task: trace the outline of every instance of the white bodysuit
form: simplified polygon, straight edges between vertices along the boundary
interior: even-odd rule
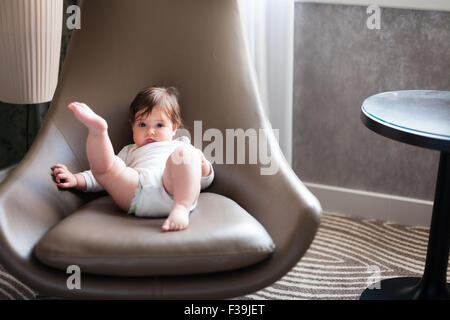
[[[180,137],[170,141],[155,142],[139,147],[135,144],[131,144],[126,146],[116,155],[123,160],[127,166],[135,169],[139,175],[139,186],[136,192],[128,213],[143,217],[166,217],[170,212],[173,203],[173,199],[171,195],[167,193],[163,185],[162,179],[167,159],[178,146],[187,144],[199,152],[202,152],[191,145],[188,137]],[[96,180],[90,170],[81,172],[86,181],[86,192],[95,192],[105,190]],[[207,188],[212,182],[214,178],[214,171],[211,164],[211,174],[206,177],[201,177],[201,190]],[[191,207],[191,211],[196,208],[197,202]]]

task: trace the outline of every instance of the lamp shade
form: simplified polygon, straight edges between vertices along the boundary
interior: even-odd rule
[[[7,103],[28,104],[41,103],[51,101],[57,85],[60,56],[63,10],[63,0],[0,0],[0,100]]]

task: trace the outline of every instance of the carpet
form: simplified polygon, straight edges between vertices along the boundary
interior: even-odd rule
[[[236,298],[240,300],[265,299],[291,300],[312,299],[352,300],[357,299],[365,288],[372,285],[376,291],[374,283],[387,278],[408,276],[421,277],[424,268],[429,229],[424,227],[406,226],[388,222],[356,218],[340,214],[326,212],[322,218],[322,222],[314,241],[301,261],[286,275],[272,285],[255,293]],[[32,290],[10,275],[0,265],[0,299],[18,300],[23,299],[37,299],[37,294]]]
[[[357,218],[335,213],[324,213],[320,227],[313,242],[305,255],[297,265],[287,274],[271,286],[252,294],[240,298],[245,299],[254,299],[303,300],[307,299],[322,300],[353,300],[358,299],[363,291],[369,286],[374,290],[378,289],[376,283],[381,280],[396,277],[422,277],[424,268],[428,241],[429,228],[414,226],[406,226],[388,222]],[[449,271],[446,278],[450,279]]]

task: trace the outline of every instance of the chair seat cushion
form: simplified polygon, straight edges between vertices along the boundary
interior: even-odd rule
[[[275,249],[272,239],[261,224],[235,202],[221,195],[206,192],[200,194],[197,207],[190,215],[190,223],[188,228],[182,231],[170,232],[162,232],[161,227],[164,219],[144,218],[127,215],[114,204],[109,196],[100,198],[88,203],[51,229],[39,242],[35,248],[35,255],[43,263],[65,271],[69,265],[78,265],[82,272],[96,274],[120,276],[151,276],[196,274],[230,270],[252,265],[269,257]]]

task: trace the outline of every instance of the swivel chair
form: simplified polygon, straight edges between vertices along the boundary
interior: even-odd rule
[[[242,32],[237,0],[90,0],[81,2],[82,21],[80,29],[73,32],[56,91],[43,125],[29,152],[8,178],[0,186],[0,264],[21,281],[41,294],[65,298],[140,299],[219,299],[240,296],[262,289],[278,280],[297,264],[310,245],[318,228],[322,211],[319,202],[292,171],[281,152],[262,107],[253,70],[250,62]],[[49,169],[55,162],[64,163],[75,172],[88,169],[85,146],[87,131],[66,107],[72,101],[84,101],[108,121],[110,136],[116,151],[132,141],[127,115],[130,102],[140,89],[154,84],[174,86],[179,90],[183,118],[187,128],[194,135],[194,121],[201,120],[203,129],[214,128],[225,134],[226,129],[261,129],[267,142],[272,164],[280,169],[273,175],[261,175],[262,164],[214,163],[215,180],[206,193],[223,197],[238,205],[260,223],[270,236],[275,246],[273,253],[266,259],[244,267],[217,272],[163,275],[120,276],[83,273],[81,290],[68,290],[66,271],[49,266],[37,259],[34,250],[39,241],[54,228],[71,217],[72,213],[92,202],[99,201],[91,210],[103,205],[112,206],[108,200],[79,192],[58,190],[51,178]],[[198,204],[208,207],[202,194]]]

